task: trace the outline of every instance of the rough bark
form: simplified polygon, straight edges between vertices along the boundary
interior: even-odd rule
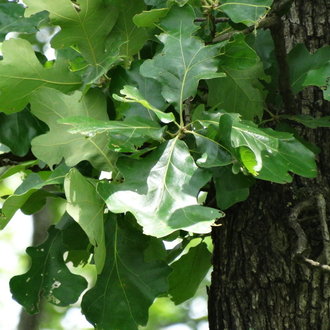
[[[297,233],[289,223],[302,202],[310,201],[305,208],[295,214],[300,226],[306,234],[308,244],[304,256],[324,264],[328,262],[323,253],[325,243],[322,236],[321,215],[316,197],[321,193],[325,198],[330,211],[329,187],[330,179],[330,129],[309,130],[300,128],[300,132],[303,136],[322,150],[318,157],[319,175],[313,180],[296,177],[291,185],[279,185],[260,181],[251,191],[251,195],[246,202],[238,204],[228,211],[220,226],[214,228],[212,234],[214,245],[212,284],[209,291],[209,321],[211,330],[230,329],[253,329],[258,330],[277,329],[300,329],[330,329],[330,273],[309,266],[296,256],[299,243]],[[314,1],[295,1],[288,15],[283,19],[286,47],[288,51],[297,43],[304,42],[309,50],[313,52],[324,44],[329,44],[330,38],[329,18],[330,14],[330,0],[316,0]],[[322,92],[315,88],[310,88],[295,97],[296,112],[317,115],[330,115],[329,103],[322,101]]]

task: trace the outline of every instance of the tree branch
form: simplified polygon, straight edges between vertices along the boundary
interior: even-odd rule
[[[330,238],[329,231],[327,223],[326,204],[325,198],[324,198],[323,194],[319,193],[317,197],[317,202],[319,214],[321,229],[323,240],[324,251],[325,259],[327,264],[330,264]]]
[[[290,71],[287,59],[287,56],[283,23],[279,16],[275,16],[275,22],[270,28],[272,38],[274,42],[274,47],[275,55],[277,60],[278,68],[278,81],[279,91],[286,109],[286,113],[292,114],[296,113],[294,97],[291,89],[290,76]]]
[[[326,261],[327,264],[322,264],[320,262],[310,259],[305,256],[308,253],[307,238],[305,233],[298,221],[298,218],[301,212],[313,206],[313,201],[311,200],[303,201],[293,208],[290,214],[289,219],[289,223],[290,227],[294,230],[298,238],[297,243],[297,248],[294,254],[294,259],[301,263],[303,263],[309,267],[318,269],[330,273],[330,267],[328,264],[329,263],[327,253],[329,253],[329,234],[328,227],[326,221],[326,216],[325,201],[323,195],[319,194],[317,197],[317,201],[319,210],[323,237],[324,241],[324,250],[326,257]]]

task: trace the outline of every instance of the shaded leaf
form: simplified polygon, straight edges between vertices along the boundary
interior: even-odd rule
[[[54,66],[45,69],[40,63],[36,56],[30,43],[22,39],[11,39],[4,42],[2,46],[2,50],[4,59],[0,63],[0,87],[1,91],[0,98],[0,111],[8,114],[22,110],[31,99],[31,94],[42,86],[51,87],[66,92],[72,91],[81,85],[79,77],[69,71],[65,62],[56,61]]]
[[[222,67],[222,70],[226,73],[226,77],[208,81],[209,92],[208,97],[208,105],[229,112],[236,113],[240,113],[244,119],[254,119],[254,117],[262,117],[264,105],[264,96],[262,92],[262,86],[259,80],[262,67],[261,63],[252,67],[243,70],[239,70],[228,67]]]
[[[306,78],[304,81],[303,85],[306,86],[310,85],[317,86],[322,88],[323,92],[324,99],[330,101],[330,59],[324,66],[317,68],[319,69],[310,70],[307,74]],[[329,52],[329,58],[330,56],[330,50]]]
[[[209,173],[197,168],[185,143],[176,137],[164,144],[141,160],[134,160],[126,158],[119,159],[117,165],[125,180],[123,184],[99,183],[97,189],[111,211],[115,213],[132,212],[143,229],[144,233],[158,237],[163,237],[179,229],[200,233],[210,232],[213,221],[223,215],[218,210],[198,205],[197,200],[198,193],[202,186],[206,184],[210,177]]]
[[[72,262],[74,267],[78,267],[80,265],[86,265],[90,257],[90,245],[89,240],[86,234],[77,222],[66,213],[65,213],[61,220],[56,226],[56,228],[62,230],[62,236],[63,244],[65,248],[68,252],[65,263]]]
[[[7,33],[15,31],[15,32],[32,33],[37,32],[37,28],[40,23],[47,18],[47,13],[43,12],[32,16],[28,18],[24,18],[24,6],[15,2],[1,1],[0,6],[0,40],[2,41],[5,37]]]
[[[327,78],[327,73],[329,70],[330,46],[325,46],[317,50],[314,54],[310,54],[304,45],[300,44],[292,49],[288,56],[288,60],[290,67],[291,86],[294,92],[297,93],[302,90],[304,86],[311,84],[312,85],[322,86],[326,87],[328,85]],[[327,87],[327,91],[330,89]]]
[[[96,267],[99,274],[102,270],[104,265],[106,253],[105,249],[104,228],[103,214],[104,210],[104,203],[103,201],[96,192],[95,186],[75,169],[73,167],[65,178],[64,187],[67,200],[67,205],[66,209],[69,215],[78,223],[88,236],[90,242],[94,247],[94,255]]]
[[[40,134],[45,132],[46,126],[35,117],[26,109],[23,111],[9,115],[6,115],[0,112],[0,142],[8,146],[13,154],[21,157],[27,154],[30,148],[31,144],[31,140],[36,136]]]
[[[47,185],[56,184],[60,184],[64,182],[64,178],[69,169],[65,165],[61,165],[52,172],[46,172],[33,173],[27,176],[27,177],[11,196],[8,197],[5,201],[2,208],[2,213],[4,217],[1,218],[0,225],[0,229],[3,229],[14,215],[18,209],[20,209],[28,200],[32,194],[36,192],[43,187]],[[47,177],[45,178],[43,177],[43,173]]]
[[[330,116],[319,117],[317,118],[313,117],[309,115],[296,115],[292,116],[285,116],[285,118],[298,122],[302,124],[307,127],[311,128],[326,127],[330,127]]]
[[[10,282],[10,286],[14,299],[22,305],[28,313],[33,314],[38,312],[41,298],[44,297],[50,302],[58,306],[67,306],[77,301],[80,295],[87,288],[87,282],[83,277],[71,273],[65,264],[63,258],[63,254],[65,251],[62,240],[61,231],[52,227],[48,230],[49,235],[46,241],[37,247],[29,247],[26,251],[31,258],[31,268],[25,274],[13,277]]]
[[[218,207],[224,210],[239,202],[246,200],[249,195],[249,187],[253,185],[254,180],[252,178],[241,173],[234,174],[230,167],[223,167],[214,170],[213,174],[215,187],[216,191],[216,199]]]
[[[195,132],[194,136],[196,141],[197,149],[196,149],[201,155],[200,159],[199,157],[196,162],[198,166],[202,167],[209,168],[220,166],[224,166],[230,164],[233,160],[231,154],[223,149],[221,145],[215,140],[207,136],[202,135]]]
[[[97,90],[92,90],[87,94],[83,96],[81,92],[77,91],[71,95],[65,95],[53,89],[47,88],[40,88],[33,96],[31,102],[31,109],[33,114],[49,126],[50,131],[43,135],[37,137],[32,140],[32,151],[37,158],[47,163],[50,167],[61,162],[63,158],[68,166],[74,166],[83,160],[87,160],[96,168],[102,170],[111,171],[113,167],[114,156],[107,147],[108,139],[106,134],[99,134],[94,137],[86,138],[79,134],[72,134],[68,132],[68,126],[57,121],[66,117],[81,115],[86,116],[100,120],[107,120],[106,104],[104,96]]]
[[[97,279],[96,285],[84,295],[82,302],[82,310],[87,319],[98,329],[116,329],[121,330],[132,329],[138,329],[138,325],[146,325],[148,318],[148,309],[156,297],[166,292],[168,288],[167,281],[167,277],[170,273],[170,269],[167,264],[160,260],[154,260],[147,263],[144,259],[144,252],[154,239],[150,237],[143,235],[140,230],[133,226],[131,219],[122,217],[117,218],[112,215],[106,222],[106,227],[105,225],[107,257],[105,266],[102,272]]]
[[[169,294],[176,305],[185,301],[194,296],[201,282],[205,277],[211,266],[211,255],[205,243],[200,243],[200,244],[189,249],[188,253],[183,256],[172,264],[171,267],[173,270],[169,277]]]

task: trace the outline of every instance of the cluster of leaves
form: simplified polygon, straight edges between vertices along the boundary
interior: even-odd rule
[[[210,254],[205,241],[215,221],[225,215],[222,211],[247,198],[251,186],[258,180],[286,183],[292,181],[292,173],[310,178],[316,175],[315,156],[306,143],[292,131],[276,130],[276,120],[291,121],[311,127],[330,126],[329,118],[313,118],[309,116],[271,115],[264,111],[266,102],[273,102],[279,109],[283,106],[268,88],[276,82],[273,44],[268,31],[259,31],[249,37],[235,32],[232,38],[213,44],[214,37],[228,31],[238,31],[258,23],[270,11],[271,0],[239,0],[235,2],[210,0],[57,0],[25,0],[26,9],[16,3],[0,0],[1,39],[9,32],[19,32],[18,37],[3,41],[0,65],[0,143],[6,147],[6,152],[22,159],[17,165],[3,168],[1,180],[18,172],[25,173],[24,181],[13,194],[5,198],[1,212],[0,227],[4,228],[18,209],[27,214],[33,214],[42,208],[48,198],[66,199],[66,211],[61,220],[49,229],[48,238],[41,246],[27,248],[32,267],[27,273],[13,278],[10,283],[13,296],[29,313],[37,313],[42,296],[55,305],[64,306],[75,302],[87,287],[87,280],[70,272],[66,264],[71,261],[74,266],[94,263],[98,274],[96,284],[83,295],[81,308],[88,321],[99,329],[134,329],[147,323],[149,307],[157,296],[169,295],[176,304],[191,298],[210,266]],[[329,46],[312,55],[299,45],[289,54],[294,92],[299,92],[304,86],[315,85],[324,88],[324,98],[329,99]],[[56,59],[48,61],[44,54],[36,52],[29,40],[41,26],[59,26],[59,32],[51,39],[51,46],[55,49]],[[165,250],[164,241],[179,241],[174,248]],[[109,179],[100,179],[102,173]]]

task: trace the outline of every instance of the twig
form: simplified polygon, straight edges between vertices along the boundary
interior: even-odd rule
[[[307,245],[307,238],[305,233],[298,221],[298,218],[302,211],[312,206],[312,202],[311,200],[307,200],[300,203],[293,208],[290,215],[289,216],[289,223],[290,227],[294,230],[298,238],[297,244],[297,248],[295,252],[295,256],[302,256],[308,250]]]
[[[325,198],[324,198],[323,194],[319,193],[317,197],[317,202],[319,214],[319,218],[320,222],[322,235],[323,239],[324,252],[325,258],[327,264],[330,264],[330,238],[329,231],[327,223],[326,204]]]
[[[307,238],[305,233],[298,221],[298,218],[302,211],[312,206],[313,204],[312,200],[308,200],[302,202],[293,208],[289,217],[289,223],[290,227],[294,230],[298,238],[297,244],[297,248],[293,257],[298,261],[312,268],[318,269],[330,273],[330,266],[326,264],[322,264],[319,262],[308,258],[304,255],[308,252],[307,242]],[[326,207],[325,200],[322,194],[317,195],[317,200],[319,211],[323,237],[324,241],[324,249],[326,256],[326,262],[329,263],[327,253],[329,253],[329,234],[328,227],[326,221]]]
[[[228,22],[230,19],[226,17],[221,17],[219,18],[215,18],[214,21],[216,23]],[[194,19],[194,22],[204,22],[208,20],[208,18],[202,17],[198,17]]]
[[[318,262],[308,258],[304,257],[302,257],[302,260],[304,263],[312,268],[314,268],[322,270],[330,273],[330,266],[322,264]]]

